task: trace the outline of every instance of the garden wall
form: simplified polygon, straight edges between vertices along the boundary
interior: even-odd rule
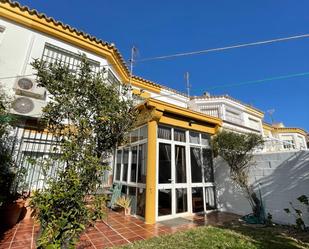
[[[284,212],[283,208],[291,208],[289,203],[291,200],[296,207],[300,207],[296,198],[304,194],[309,196],[309,151],[271,153],[255,154],[250,172],[250,180],[253,184],[256,190],[260,189],[261,194],[266,213],[271,213],[273,217],[273,222],[284,224],[294,224],[296,219]],[[231,181],[229,177],[229,169],[227,165],[222,159],[219,158],[214,160],[215,177],[217,189],[217,202],[219,210],[231,212],[244,215],[252,212],[248,201],[244,198],[242,193]],[[305,212],[304,220],[309,226],[309,210],[301,209]]]

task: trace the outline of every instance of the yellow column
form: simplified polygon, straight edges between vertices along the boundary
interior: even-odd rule
[[[157,147],[156,143],[157,139],[157,120],[153,120],[148,122],[148,132],[147,165],[146,188],[146,196],[145,219],[145,223],[150,224],[154,224],[156,221],[156,190],[157,192],[156,185],[156,153]]]

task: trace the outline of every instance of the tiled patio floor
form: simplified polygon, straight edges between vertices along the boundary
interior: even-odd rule
[[[172,226],[164,225],[160,223],[153,225],[144,224],[142,220],[132,217],[126,217],[119,213],[109,211],[108,216],[104,222],[97,222],[94,227],[89,228],[81,237],[80,243],[77,248],[81,249],[84,248],[91,249],[89,248],[100,249],[130,243],[131,243],[137,240],[144,240],[152,237],[176,232],[185,230],[199,226],[208,225],[208,224],[213,225],[221,224],[238,218],[238,216],[233,214],[216,212],[208,214],[207,216],[197,216],[187,217],[185,218],[191,222],[186,222],[182,225]],[[3,235],[0,241],[0,249],[30,249],[35,248],[35,242],[38,231],[38,225],[31,220],[27,219],[22,221]]]

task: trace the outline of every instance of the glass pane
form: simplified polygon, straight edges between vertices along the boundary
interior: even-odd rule
[[[131,200],[131,214],[136,214],[136,206],[137,202],[136,193],[136,187],[128,187],[129,194],[128,194]]]
[[[140,128],[140,140],[147,138],[147,134],[148,130],[147,131],[147,126],[144,126]]]
[[[123,155],[123,166],[122,181],[126,181],[125,182],[127,181],[128,169],[128,165],[129,161],[128,163],[129,155],[129,150],[127,147],[125,150],[124,148]]]
[[[159,183],[170,183],[171,177],[171,145],[169,144],[160,143],[159,146]]]
[[[193,132],[191,130],[189,134],[190,138],[190,143],[192,143],[199,144],[200,143],[199,138],[199,133]]]
[[[213,182],[214,180],[213,166],[212,155],[212,151],[209,149],[202,149],[203,162],[204,174],[204,181],[207,182]]]
[[[159,126],[158,129],[158,138],[169,140],[171,140],[171,128],[162,126]]]
[[[192,183],[202,182],[202,164],[201,160],[200,149],[198,148],[192,147],[190,148],[191,164],[191,179]]]
[[[146,183],[146,144],[142,144],[138,146],[139,151],[138,156],[138,179],[137,179],[139,183]]]
[[[187,189],[183,189],[185,188],[181,189],[176,189],[176,213],[188,212],[187,211]]]
[[[131,162],[131,167],[130,182],[136,182],[137,165],[137,146],[134,146],[133,148],[132,146]]]
[[[117,152],[116,164],[117,162],[116,167],[116,174],[115,172],[116,176],[115,179],[118,180],[120,180],[121,166],[121,162],[122,152],[123,151],[119,150]]]
[[[127,186],[126,185],[122,185],[121,192],[123,195],[127,195]]]
[[[201,137],[201,141],[202,145],[204,145],[208,147],[210,147],[210,136],[207,134],[202,134]]]
[[[146,216],[145,215],[145,205],[146,193],[145,189],[141,188],[138,188],[137,191],[137,203],[136,214],[142,217]]]
[[[204,210],[203,192],[203,188],[199,187],[197,188],[192,188],[192,209],[193,213],[199,212],[203,212]]]
[[[216,208],[215,201],[214,187],[206,187],[205,190],[206,206],[206,210],[212,210]]]
[[[174,140],[176,141],[185,142],[186,140],[185,131],[177,129],[174,129]]]
[[[185,150],[185,146],[183,146],[175,145],[175,164],[176,168],[175,172],[176,176],[176,183],[185,183],[187,182],[186,177],[186,159]]]
[[[131,133],[131,143],[138,141],[138,129],[137,129],[133,131]]]
[[[171,197],[172,199],[171,192],[172,194],[171,189],[160,189],[158,195],[158,215],[160,216],[167,215],[171,214]]]

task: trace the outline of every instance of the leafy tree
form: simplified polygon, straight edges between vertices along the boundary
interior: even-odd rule
[[[17,175],[16,166],[12,157],[12,138],[10,135],[11,126],[10,125],[11,121],[13,120],[12,115],[9,114],[9,110],[11,102],[9,97],[5,94],[4,89],[0,86],[0,207],[4,203],[15,197],[12,193],[13,184],[15,179]]]
[[[251,165],[253,165],[249,163],[252,161],[253,155],[252,153],[254,149],[260,146],[264,143],[263,138],[259,135],[253,133],[243,134],[223,130],[214,137],[213,141],[213,145],[215,156],[221,156],[227,163],[230,169],[230,176],[233,181],[244,191],[247,198],[252,208],[253,213],[256,217],[260,217],[261,205],[260,201],[254,191],[253,186],[249,182],[249,170]]]
[[[60,63],[48,64],[37,59],[31,64],[37,72],[38,81],[40,86],[45,87],[50,95],[51,100],[44,109],[42,120],[48,129],[56,135],[60,144],[60,152],[58,158],[40,163],[47,173],[50,167],[55,167],[55,160],[60,161],[57,177],[49,179],[47,187],[35,193],[31,202],[41,226],[41,230],[37,245],[41,248],[72,248],[77,242],[82,231],[95,220],[104,217],[104,197],[96,195],[97,191],[102,179],[102,175],[107,166],[106,159],[110,157],[112,150],[124,139],[125,134],[133,127],[137,114],[133,106],[133,100],[126,97],[129,89],[116,83],[108,83],[104,78],[104,72],[94,73],[90,64],[86,57],[82,56],[82,61],[77,71],[73,72],[66,66]]]

